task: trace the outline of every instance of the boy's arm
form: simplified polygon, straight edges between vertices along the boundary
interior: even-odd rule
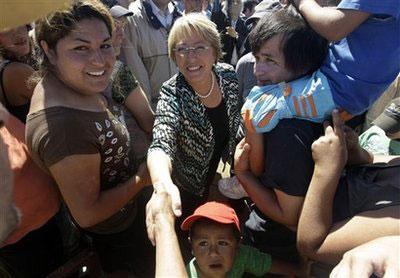
[[[361,11],[346,9],[336,9],[328,7],[322,7],[314,0],[293,0],[293,2],[310,25],[314,30],[329,41],[338,41],[345,37],[355,29],[371,15]]]
[[[288,195],[279,190],[274,190],[264,187],[258,180],[253,173],[249,170],[250,166],[249,157],[250,149],[250,145],[243,140],[238,145],[235,152],[235,173],[238,179],[252,200],[263,213],[272,219],[289,227],[293,228],[297,226],[298,218],[304,198],[302,197]]]
[[[253,174],[258,177],[259,176],[263,173],[264,169],[264,147],[263,138],[262,134],[247,131],[245,138],[245,143],[249,144],[251,146],[250,159],[250,169]]]
[[[324,242],[331,229],[332,223],[332,210],[334,198],[339,181],[341,173],[347,161],[347,154],[345,136],[341,126],[342,122],[337,111],[333,113],[334,127],[326,126],[325,131],[325,136],[323,136],[313,143],[312,150],[315,166],[313,175],[303,206],[299,221],[297,237],[297,243],[299,252],[308,257],[312,254],[316,253]]]

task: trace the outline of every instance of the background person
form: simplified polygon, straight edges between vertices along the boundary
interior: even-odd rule
[[[242,0],[229,0],[223,1],[215,0],[213,6],[211,13],[211,19],[216,25],[221,37],[223,55],[222,60],[224,62],[235,66],[241,56],[249,51],[245,48],[244,42],[249,32],[248,28],[245,24],[245,19],[241,13],[243,6]]]
[[[246,19],[247,19],[253,15],[255,11],[255,7],[258,3],[259,5],[258,1],[254,0],[247,0],[243,2],[243,9],[242,13],[243,13]]]
[[[113,74],[111,76],[111,84],[105,93],[108,93],[108,96],[113,98],[115,102],[119,103],[123,111],[124,121],[129,131],[131,147],[134,151],[136,157],[138,161],[143,161],[147,153],[147,150],[150,144],[152,128],[154,123],[154,113],[144,92],[136,78],[132,73],[128,66],[119,60],[120,53],[125,34],[125,29],[128,17],[134,14],[123,7],[118,5],[116,0],[102,0],[110,8],[110,12],[114,19],[114,24],[115,30],[113,37],[113,46],[117,60],[114,66]]]
[[[176,19],[181,15],[171,0],[141,0],[133,2],[129,5],[129,10],[133,12],[133,15],[129,17],[126,30],[126,38],[124,42],[121,55],[121,59],[131,70],[136,77],[147,96],[153,110],[155,110],[158,102],[161,87],[163,83],[177,73],[176,65],[169,59],[167,43],[170,30]]]
[[[0,34],[0,100],[11,114],[17,117],[21,122],[25,123],[27,114],[29,113],[30,100],[32,96],[34,85],[28,83],[29,79],[34,72],[34,69],[29,65],[24,62],[25,57],[31,54],[30,39],[28,35],[28,25],[23,25],[1,33]]]
[[[360,145],[365,149],[375,154],[384,155],[400,155],[400,98],[397,98],[390,102],[383,112],[372,122],[373,125],[359,137]]]

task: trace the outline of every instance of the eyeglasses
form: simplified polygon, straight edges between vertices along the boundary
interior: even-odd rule
[[[190,52],[191,51],[196,55],[201,55],[206,53],[210,48],[210,46],[206,46],[201,45],[194,47],[178,47],[173,49],[174,52],[183,57],[183,56],[187,56]]]

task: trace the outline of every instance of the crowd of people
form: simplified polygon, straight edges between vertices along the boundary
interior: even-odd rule
[[[324,265],[332,277],[398,277],[400,273],[400,16],[400,4],[395,0],[236,0],[72,0],[61,3],[15,3],[21,13],[36,5],[31,14],[0,28],[0,277],[47,277],[87,247],[94,251],[99,265],[96,271],[83,265],[68,274],[72,277],[93,277],[96,272],[108,277],[250,277],[272,274],[302,277],[313,275],[313,262]],[[379,108],[379,114],[369,127],[364,126],[365,116]]]

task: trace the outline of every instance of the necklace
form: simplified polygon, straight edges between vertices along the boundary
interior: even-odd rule
[[[211,87],[209,91],[206,95],[202,95],[198,93],[198,92],[193,89],[195,93],[199,98],[204,99],[208,98],[211,94],[213,90],[214,86],[214,76],[212,72],[211,74],[212,78],[212,82]]]

